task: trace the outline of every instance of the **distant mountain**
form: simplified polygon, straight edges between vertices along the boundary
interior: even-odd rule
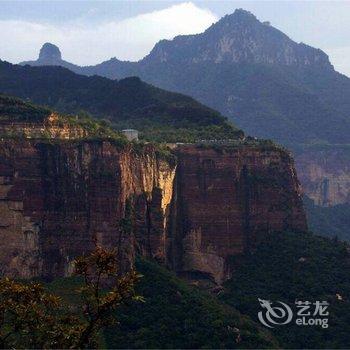
[[[224,17],[201,34],[177,36],[172,40],[161,40],[144,59],[138,62],[123,62],[114,58],[95,66],[83,67],[76,66],[68,68],[85,75],[99,75],[118,79],[130,76],[138,76],[142,79],[161,88],[186,94],[191,96],[229,117],[240,127],[250,134],[255,136],[274,139],[284,144],[317,142],[340,143],[350,143],[350,79],[336,72],[324,52],[304,44],[295,42],[267,22],[261,22],[251,13],[241,9]]]
[[[232,14],[226,16],[206,30],[203,34],[178,36],[173,40],[163,40],[157,44],[148,56],[144,59],[144,63],[148,62],[169,63],[198,63],[202,62],[221,63],[241,63],[274,64],[305,66],[316,66],[331,69],[332,67],[329,62],[328,57],[325,53],[304,44],[298,44],[294,42],[284,34],[266,22],[262,23],[258,21],[254,15],[244,10],[237,10]]]
[[[83,114],[87,112],[94,117],[109,120],[116,129],[131,128],[136,128],[142,131],[143,138],[158,141],[193,141],[205,138],[238,138],[243,136],[243,132],[236,128],[217,112],[197,102],[192,98],[179,94],[165,91],[145,83],[135,76],[118,81],[96,76],[88,77],[76,74],[67,69],[60,67],[35,67],[14,65],[0,60],[0,93],[17,96],[39,104],[49,106],[61,112]]]
[[[56,45],[49,43],[45,43],[40,50],[38,59],[34,61],[25,61],[21,63],[22,65],[41,66],[61,66],[69,69],[73,71],[79,71],[81,68],[78,66],[68,62],[62,59],[62,56],[60,50]]]

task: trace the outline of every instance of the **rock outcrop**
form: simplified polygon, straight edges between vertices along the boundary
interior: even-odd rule
[[[49,43],[45,43],[42,47],[40,51],[38,60],[45,61],[54,61],[61,60],[62,58],[60,50],[56,45]]]
[[[350,150],[347,145],[329,145],[322,148],[312,147],[304,147],[294,152],[299,178],[302,184],[304,194],[314,201],[315,205],[327,207],[345,203],[350,204]]]
[[[72,125],[63,119],[56,113],[50,113],[42,122],[32,121],[19,121],[13,122],[10,118],[6,120],[1,120],[0,127],[0,135],[13,137],[36,138],[66,139],[77,139],[89,136],[89,132],[80,125]]]
[[[21,65],[42,66],[61,66],[69,69],[75,71],[79,71],[80,67],[76,65],[66,61],[62,59],[61,51],[60,51],[59,47],[51,43],[45,43],[41,48],[39,54],[38,59],[33,61],[24,61],[20,63]]]
[[[192,278],[210,278],[219,283],[231,276],[230,257],[250,252],[254,247],[260,233],[278,230],[306,230],[306,222],[300,195],[300,188],[294,168],[292,160],[287,153],[275,147],[264,149],[264,147],[249,146],[226,149],[201,148],[191,146],[179,148],[178,153],[178,164],[176,176],[176,194],[172,217],[172,231],[170,231],[171,251],[170,257],[173,268],[183,275]]]
[[[66,276],[72,272],[72,262],[76,256],[92,249],[94,240],[105,246],[117,248],[121,266],[126,270],[132,263],[136,253],[152,257],[190,278],[197,276],[206,277],[219,284],[232,273],[229,263],[230,257],[253,249],[255,241],[260,231],[292,229],[305,231],[306,225],[298,183],[291,158],[284,152],[274,147],[267,149],[254,146],[244,146],[226,150],[203,149],[192,146],[182,146],[176,150],[178,166],[163,157],[151,145],[137,151],[128,146],[122,148],[111,141],[87,141],[61,140],[55,142],[23,139],[19,140],[6,139],[0,142],[0,251],[1,273],[21,278]]]

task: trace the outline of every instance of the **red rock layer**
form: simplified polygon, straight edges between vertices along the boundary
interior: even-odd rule
[[[300,188],[294,168],[292,160],[286,152],[275,148],[266,149],[259,147],[246,146],[225,151],[221,149],[203,149],[192,147],[183,147],[178,150],[176,217],[172,234],[172,263],[175,269],[186,275],[207,276],[220,283],[231,274],[228,262],[231,256],[244,253],[252,249],[259,233],[277,230],[306,230],[307,226],[300,193]]]
[[[182,274],[201,275],[220,283],[231,274],[229,263],[230,257],[251,250],[260,231],[279,230],[306,230],[306,223],[300,195],[299,185],[291,159],[288,154],[273,147],[268,148],[244,146],[227,151],[197,148],[193,146],[180,147],[177,151],[178,163],[177,168],[161,159],[151,146],[138,152],[129,149],[122,149],[108,141],[62,141],[51,143],[32,140],[22,141],[12,141],[0,142],[0,250],[1,274],[25,278],[37,276],[48,278],[69,275],[72,271],[74,258],[93,248],[93,241],[117,249],[121,267],[127,269],[133,262],[135,253],[155,258]]]
[[[0,147],[0,249],[1,273],[13,276],[27,278],[38,276],[47,277],[62,276],[71,274],[74,258],[92,249],[94,240],[103,245],[117,248],[122,268],[127,268],[134,261],[134,228],[121,227],[121,219],[134,221],[132,217],[125,219],[125,210],[127,198],[136,205],[135,210],[141,213],[144,206],[153,207],[153,191],[158,192],[154,203],[159,204],[159,196],[170,191],[162,185],[172,184],[172,180],[167,182],[167,177],[171,178],[174,171],[168,164],[158,159],[151,147],[139,154],[129,150],[121,150],[109,142],[61,142],[54,144],[31,141],[2,141]],[[161,254],[165,229],[162,233],[151,239],[144,239],[155,255]],[[138,226],[147,227],[154,213],[138,217]],[[162,215],[161,222],[153,221],[163,228],[165,220]],[[140,238],[139,251],[144,252],[143,242]],[[157,208],[161,214],[163,209]],[[167,205],[165,200],[163,206]]]

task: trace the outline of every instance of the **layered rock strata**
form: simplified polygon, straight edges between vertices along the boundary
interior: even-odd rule
[[[2,140],[0,145],[0,248],[1,274],[22,278],[43,277],[48,279],[71,274],[74,258],[92,249],[94,241],[117,250],[121,267],[127,270],[133,263],[135,253],[154,258],[185,276],[192,277],[201,276],[221,284],[232,272],[229,262],[232,256],[239,255],[253,249],[255,241],[261,232],[280,230],[306,230],[306,222],[300,194],[300,189],[292,159],[287,153],[275,147],[243,146],[230,149],[208,147],[180,146],[175,150],[177,165],[163,156],[151,145],[137,151],[130,146],[122,147],[111,141],[86,141],[62,140],[55,142],[28,140]]]

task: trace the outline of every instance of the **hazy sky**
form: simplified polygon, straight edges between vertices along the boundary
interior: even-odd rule
[[[283,31],[295,41],[309,44],[325,51],[338,71],[350,76],[350,1],[184,1],[29,1],[0,1],[0,58],[15,63],[23,60],[36,59],[41,45],[45,42],[51,42],[59,46],[64,59],[81,65],[95,64],[113,57],[125,60],[137,60],[145,56],[160,39],[169,39],[179,34],[200,33],[222,16],[233,12],[237,8],[243,8],[252,12],[262,21],[270,21],[272,25]]]

